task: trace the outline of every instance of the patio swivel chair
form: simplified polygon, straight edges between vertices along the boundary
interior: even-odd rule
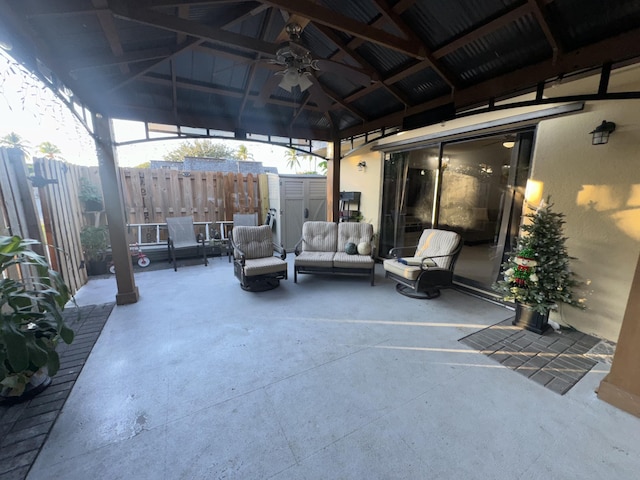
[[[198,253],[201,247],[204,264],[206,267],[208,263],[206,254],[205,241],[204,235],[200,234],[195,235],[193,216],[183,216],[181,217],[167,217],[166,221],[169,235],[167,241],[169,260],[174,265],[174,271],[177,271],[176,252],[180,250],[184,251],[187,250],[193,251],[194,247]]]
[[[263,291],[275,288],[279,285],[280,279],[287,279],[287,272],[286,251],[280,246],[273,243],[272,230],[267,224],[260,226],[234,226],[230,236],[234,259],[234,273],[240,282],[241,288],[247,291]],[[274,256],[274,252],[279,253],[278,257]]]
[[[462,248],[463,242],[461,236],[455,232],[435,229],[425,229],[421,236],[417,247],[400,247],[391,249],[389,253],[393,257],[383,262],[385,277],[396,281],[396,290],[400,293],[411,298],[432,299],[440,296],[440,288],[452,287],[454,266]],[[403,257],[404,253],[412,256]]]

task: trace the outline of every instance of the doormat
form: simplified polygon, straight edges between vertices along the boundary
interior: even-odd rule
[[[65,309],[63,314],[67,323],[75,332],[74,341],[69,345],[60,342],[57,349],[60,359],[60,369],[52,379],[52,384],[45,390],[26,402],[10,405],[0,405],[0,479],[22,480],[26,477],[31,466],[35,460],[77,379],[115,304],[115,302],[106,304],[85,306]]]
[[[511,325],[515,316],[462,338],[459,341],[479,351],[505,366],[563,396],[598,362],[586,355],[601,341],[597,338],[574,330],[551,331],[542,335]]]

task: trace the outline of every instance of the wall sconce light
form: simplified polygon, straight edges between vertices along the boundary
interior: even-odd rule
[[[607,122],[605,119],[601,124],[589,133],[592,134],[592,145],[598,145],[607,144],[610,135],[615,129],[617,125],[613,122]]]
[[[364,171],[367,165],[366,166],[366,161],[360,161],[357,165],[359,171]]]

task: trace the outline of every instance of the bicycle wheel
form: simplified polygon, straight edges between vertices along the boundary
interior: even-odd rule
[[[139,257],[137,262],[139,266],[143,268],[148,266],[150,263],[150,261],[148,257],[144,256],[145,257]]]

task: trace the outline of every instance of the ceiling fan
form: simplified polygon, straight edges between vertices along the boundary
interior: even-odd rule
[[[283,77],[278,86],[291,93],[293,87],[298,86],[302,92],[312,86],[312,81],[308,78],[312,75],[311,70],[319,70],[318,61],[313,59],[309,50],[300,44],[300,39],[302,28],[299,24],[295,23],[286,24],[286,31],[290,40],[286,42],[276,51],[275,59],[270,62],[282,66],[286,69],[275,74]]]
[[[367,85],[372,81],[370,76],[354,67],[324,59],[314,59],[308,49],[301,44],[302,26],[297,23],[288,23],[285,29],[289,37],[288,41],[280,45],[275,55],[275,59],[269,60],[269,62],[284,67],[282,71],[276,72],[277,76],[282,76],[279,87],[289,92],[296,86],[303,92],[313,86],[314,71],[321,71],[339,74],[360,85]]]

